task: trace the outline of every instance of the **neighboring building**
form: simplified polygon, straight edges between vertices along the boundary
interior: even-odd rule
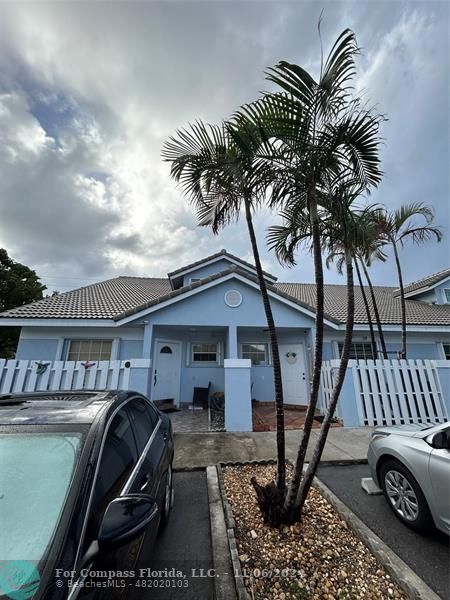
[[[224,359],[251,359],[251,397],[260,401],[272,401],[274,397],[269,338],[254,267],[224,250],[202,260],[169,273],[167,278],[119,277],[45,299],[0,314],[0,325],[21,326],[21,334],[15,358],[44,361],[93,361],[148,358],[152,360],[146,383],[147,393],[153,400],[173,398],[176,403],[191,403],[194,387],[211,385],[211,392],[225,389]],[[270,273],[265,273],[280,345],[285,403],[307,404],[313,352],[315,305],[315,285],[299,283],[279,283]],[[450,359],[450,269],[407,286],[408,359]],[[344,285],[325,285],[325,331],[324,360],[338,358],[344,334],[346,315],[346,290]],[[400,346],[400,300],[395,287],[376,287],[375,291],[390,357],[395,358]],[[372,358],[367,320],[360,289],[356,287],[356,316],[351,358]],[[237,370],[238,360],[225,365]]]

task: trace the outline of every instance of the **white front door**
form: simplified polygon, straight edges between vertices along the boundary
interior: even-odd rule
[[[177,405],[179,402],[180,379],[181,363],[181,342],[174,342],[156,341],[152,387],[152,400],[159,400],[172,399]]]
[[[281,344],[279,347],[282,377],[284,404],[307,405],[309,402],[308,397],[304,353],[304,349],[303,344]]]

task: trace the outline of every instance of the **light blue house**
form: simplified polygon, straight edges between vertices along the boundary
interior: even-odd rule
[[[192,403],[194,387],[210,387],[210,392],[226,392],[229,427],[248,430],[251,408],[241,400],[246,397],[258,401],[273,401],[274,395],[269,338],[254,266],[223,250],[218,253],[169,273],[167,278],[119,277],[45,299],[0,314],[0,326],[21,326],[21,333],[15,359],[42,361],[91,361],[148,359],[146,372],[139,382],[139,389],[154,400],[172,399],[176,405]],[[307,406],[313,351],[315,304],[315,287],[311,284],[277,282],[276,277],[265,273],[279,339],[285,403]],[[407,286],[408,358],[450,359],[450,269]],[[345,286],[326,285],[324,360],[338,358],[345,328]],[[394,358],[400,347],[400,300],[394,287],[377,287],[375,289],[389,351]],[[368,332],[367,319],[360,292],[357,287],[355,330],[351,358],[373,359]]]

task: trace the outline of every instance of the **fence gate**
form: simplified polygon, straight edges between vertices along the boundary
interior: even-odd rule
[[[410,424],[414,423],[435,424],[443,422],[447,419],[440,382],[437,370],[430,360],[369,360],[355,362],[352,367],[358,410],[362,424],[372,426]]]
[[[442,388],[435,361],[427,360],[350,360],[347,372],[353,378],[355,398],[341,397],[340,402],[355,402],[360,425],[374,426],[422,423],[431,425],[443,422],[448,419]],[[321,377],[322,405],[325,409],[329,403],[340,360],[331,360],[324,363]]]

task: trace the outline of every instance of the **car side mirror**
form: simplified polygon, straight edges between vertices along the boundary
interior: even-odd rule
[[[118,547],[139,536],[147,526],[158,514],[158,509],[157,502],[149,496],[142,494],[130,494],[130,495],[119,497],[111,501],[107,507],[102,520],[98,537],[98,544],[99,550],[110,549]]]
[[[450,439],[448,433],[445,431],[441,431],[436,433],[432,437],[431,442],[431,446],[435,449],[450,449]]]

